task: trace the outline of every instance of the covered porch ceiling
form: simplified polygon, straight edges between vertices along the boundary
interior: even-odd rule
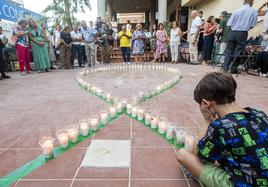
[[[155,1],[156,7],[156,11],[157,9],[157,2],[158,0],[108,0],[111,4],[112,2],[112,9],[117,13],[129,13],[142,12],[149,11],[152,3]],[[168,0],[168,6],[175,0]]]

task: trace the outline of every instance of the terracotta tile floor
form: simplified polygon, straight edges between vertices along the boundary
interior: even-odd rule
[[[163,139],[147,128],[123,115],[93,137],[81,143],[71,150],[57,157],[12,185],[18,187],[48,187],[69,186],[80,187],[84,186],[97,187],[190,187],[200,186],[195,182],[186,178],[180,170],[175,155],[174,149]],[[107,107],[104,102],[79,88],[75,80],[78,69],[69,71],[54,71],[50,73],[34,74],[22,78],[16,73],[11,73],[12,79],[0,81],[0,156],[0,177],[2,177],[15,169],[37,157],[42,153],[37,142],[42,135],[50,135],[54,136],[56,129],[62,128],[78,120],[79,118],[96,114]],[[195,133],[199,132],[201,117],[197,105],[193,100],[193,90],[197,82],[207,73],[213,71],[212,67],[196,66],[191,66],[183,64],[171,65],[182,70],[183,78],[175,87],[160,95],[141,104],[149,108],[173,121]],[[167,79],[171,77],[169,73],[146,72],[136,71],[132,73],[126,72],[112,72],[93,75],[86,78],[89,83],[98,85],[116,95],[122,98],[130,99],[132,96],[156,86],[158,81]],[[102,139],[131,140],[131,168],[80,168],[81,161],[92,139]],[[237,101],[240,105],[256,107],[268,113],[268,102],[267,98],[268,88],[267,79],[243,74],[236,79],[238,83]]]

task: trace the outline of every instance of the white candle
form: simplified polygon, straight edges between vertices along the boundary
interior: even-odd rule
[[[116,108],[112,106],[113,107],[109,107],[109,114],[111,117],[115,117],[116,115]]]
[[[151,123],[151,116],[149,112],[146,112],[145,115],[145,123],[146,125],[150,125]]]
[[[137,111],[138,120],[141,121],[144,119],[144,109],[142,108],[138,108]]]
[[[157,91],[158,93],[161,92],[161,88],[162,89],[160,85],[158,86],[157,87]]]
[[[191,150],[193,149],[195,141],[195,137],[197,137],[193,134],[190,134],[186,133],[185,138],[185,148]]]
[[[111,94],[107,93],[106,96],[106,100],[107,102],[111,102]]]
[[[152,129],[156,129],[158,125],[158,118],[153,116],[151,116],[151,127]]]
[[[174,136],[175,131],[174,133],[175,124],[173,123],[169,123],[166,128],[166,137],[167,139],[171,140],[175,137]]]
[[[86,120],[82,120],[80,123],[80,134],[83,136],[87,136],[89,134],[89,130],[88,121]]]
[[[59,143],[62,148],[66,148],[67,147],[69,142],[69,138],[67,133],[66,130],[58,130],[56,133],[57,138]]]
[[[135,107],[132,107],[132,113],[131,111],[132,117],[136,118],[137,116],[137,107],[133,106]]]
[[[42,149],[43,149],[43,153],[46,158],[50,158],[53,154],[53,147],[54,149],[53,143],[54,139],[51,137],[45,137],[41,139],[39,143]]]
[[[96,131],[98,128],[99,121],[99,117],[98,116],[94,116],[90,118],[90,125],[92,129],[92,130]]]
[[[106,111],[101,111],[100,114],[100,121],[103,125],[107,125],[108,121],[108,112]]]
[[[161,134],[165,134],[166,130],[166,129],[168,122],[166,118],[160,118],[158,125],[158,132]]]
[[[67,131],[70,141],[74,143],[77,142],[78,138],[78,127],[74,125],[75,126],[71,126],[67,128]]]
[[[176,144],[183,146],[185,143],[185,136],[184,129],[180,128],[176,128],[175,130],[176,140]]]
[[[132,105],[131,104],[127,104],[126,108],[127,106],[127,114],[131,114],[132,110]]]
[[[122,113],[123,109],[123,104],[120,102],[119,101],[116,105],[117,113]]]

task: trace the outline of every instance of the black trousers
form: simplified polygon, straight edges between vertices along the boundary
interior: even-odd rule
[[[203,42],[204,43],[203,52],[204,60],[206,61],[211,60],[212,53],[214,45],[214,36],[215,38],[214,34],[210,34],[212,35],[205,36]]]
[[[244,31],[231,31],[228,37],[227,47],[226,52],[226,54],[224,62],[224,70],[226,73],[229,69],[230,63],[231,63],[233,59],[233,55],[239,55],[244,48],[248,36],[248,32]],[[238,61],[236,61],[230,68],[231,72],[233,72],[237,71]]]
[[[257,65],[260,70],[261,73],[263,74],[267,74],[268,72],[268,51],[262,51],[264,52],[260,52],[257,56]]]
[[[85,64],[87,63],[87,58],[85,49],[85,45],[81,45],[81,51],[82,63]]]
[[[71,49],[71,65],[74,66],[74,60],[76,56],[76,54],[77,54],[79,66],[82,66],[82,56],[81,49],[81,45],[72,44]]]
[[[3,57],[3,52],[4,46],[2,45],[0,45],[0,72],[2,75],[5,74],[6,70],[6,64]]]
[[[130,62],[130,48],[128,47],[121,47],[122,57],[123,55],[124,62]]]

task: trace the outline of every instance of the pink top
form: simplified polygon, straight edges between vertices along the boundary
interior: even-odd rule
[[[210,23],[207,22],[204,26],[204,36],[207,36],[215,33],[215,26],[212,22]]]

